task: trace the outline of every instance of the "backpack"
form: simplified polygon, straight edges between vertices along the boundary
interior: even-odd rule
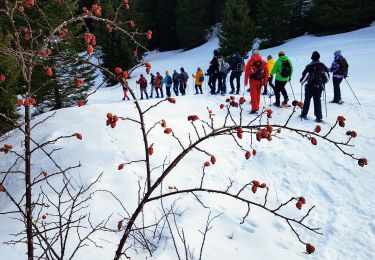
[[[227,73],[230,69],[230,65],[226,62],[224,64],[224,69],[223,73]]]
[[[167,84],[170,85],[172,84],[172,78],[169,76],[167,79]]]
[[[241,62],[237,64],[237,71],[242,72],[243,72],[245,67],[245,63],[243,59],[241,59]]]
[[[225,67],[225,62],[223,58],[221,57],[216,59],[218,60],[218,61],[219,71],[219,72],[223,73],[227,72],[225,70],[226,65]]]
[[[290,77],[291,73],[291,66],[289,61],[288,60],[286,61],[282,61],[281,77],[286,78]]]
[[[140,87],[142,88],[146,88],[147,86],[147,82],[145,78],[142,78],[142,82],[141,80],[140,84],[141,82]]]
[[[348,74],[348,67],[349,67],[347,62],[345,58],[341,58],[338,62],[339,66],[339,68],[337,72],[337,74],[342,75],[344,76]]]
[[[309,73],[309,79],[308,81],[309,85],[318,87],[323,85],[327,83],[328,82],[328,78],[325,73],[324,65],[321,63],[316,63],[312,65],[312,68],[310,72]]]
[[[201,84],[204,80],[204,75],[201,75],[198,80]]]
[[[256,80],[260,80],[259,81],[264,79],[266,75],[266,73],[265,71],[261,60],[254,62],[253,67],[254,65],[255,69],[253,75],[250,77]]]
[[[185,72],[183,72],[183,80],[186,82],[187,81],[189,77],[187,73]]]

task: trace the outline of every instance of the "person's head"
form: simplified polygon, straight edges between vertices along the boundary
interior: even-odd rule
[[[256,55],[260,55],[259,50],[255,49],[252,51],[252,56]]]
[[[319,52],[315,51],[312,53],[311,59],[314,61],[318,61],[320,59],[320,55]]]
[[[174,73],[177,73],[176,69],[175,71],[174,69]]]
[[[143,75],[143,74],[141,74],[140,76],[142,79]],[[152,75],[152,74],[151,73],[151,75]]]
[[[284,51],[280,51],[278,54],[279,57],[284,56],[285,56],[285,52]]]
[[[155,74],[159,76],[161,74],[158,72]]]
[[[181,72],[184,72],[184,68],[182,66],[180,69]]]
[[[218,56],[219,54],[219,52],[216,48],[213,52],[214,56]]]
[[[334,53],[335,58],[336,56],[340,56],[341,54],[341,50],[336,50]]]
[[[169,74],[169,71],[167,70],[166,69],[165,74]]]
[[[150,73],[151,78],[153,76],[155,75],[152,73]]]
[[[237,51],[235,51],[234,54],[236,56],[240,56],[240,53]]]
[[[273,58],[272,55],[268,55],[267,58],[267,60],[269,60]]]
[[[200,71],[202,69],[199,67],[198,66],[197,71]]]

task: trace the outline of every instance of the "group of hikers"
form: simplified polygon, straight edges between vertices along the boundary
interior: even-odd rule
[[[228,94],[240,94],[240,79],[243,72],[245,73],[244,80],[245,88],[250,85],[249,89],[251,100],[251,114],[256,114],[260,106],[260,95],[276,96],[273,105],[277,107],[289,107],[289,97],[286,88],[286,84],[290,81],[293,74],[293,65],[290,59],[286,55],[284,51],[279,51],[277,61],[269,54],[266,61],[261,57],[258,50],[253,50],[251,57],[246,64],[239,52],[235,52],[227,61],[221,56],[218,50],[214,50],[207,73],[204,73],[200,67],[198,67],[196,73],[191,75],[195,81],[195,94],[203,94],[202,86],[206,76],[208,76],[208,84],[211,95],[225,95],[227,91],[226,87],[227,77],[230,71],[230,84],[231,90]],[[340,86],[343,79],[347,77],[349,65],[340,50],[334,51],[334,59],[330,69],[320,61],[320,54],[316,51],[313,52],[311,58],[312,62],[307,65],[303,72],[300,80],[301,86],[305,83],[305,93],[303,109],[300,117],[306,120],[309,109],[311,100],[313,98],[314,106],[314,112],[317,122],[322,122],[322,111],[321,96],[330,77],[330,72],[333,73],[333,81],[334,95],[333,99],[330,103],[342,104]],[[141,74],[136,83],[140,85],[141,97],[152,98],[155,90],[157,98],[164,98],[163,85],[165,85],[167,98],[172,95],[171,88],[175,95],[185,95],[187,90],[187,84],[189,77],[184,68],[180,68],[179,74],[175,69],[171,76],[166,69],[164,77],[157,71],[156,75],[150,74],[151,93],[149,97],[147,90],[147,79]],[[124,96],[123,100],[128,99],[127,92],[127,82],[123,82]],[[282,94],[283,101],[280,100]],[[292,89],[294,97],[293,88],[291,84]]]

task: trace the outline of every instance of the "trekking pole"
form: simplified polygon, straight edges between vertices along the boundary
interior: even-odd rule
[[[292,93],[295,101],[295,98],[296,100],[293,88],[291,82],[289,80],[289,83],[291,87]]]
[[[349,83],[346,78],[344,78],[346,82],[351,90],[357,101],[360,106],[361,104],[358,99],[350,84]]]
[[[327,99],[325,85],[324,86],[324,96],[325,106],[326,114],[326,118],[328,118],[327,103]]]

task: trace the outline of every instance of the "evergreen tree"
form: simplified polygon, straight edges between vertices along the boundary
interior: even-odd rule
[[[248,6],[246,0],[228,0],[225,8],[221,27],[219,36],[219,40],[220,50],[223,56],[228,56],[232,54],[236,51],[240,52],[240,54],[244,56],[252,47],[255,37],[255,27],[254,23],[250,17],[250,11]]]
[[[315,0],[313,3],[313,9],[311,13],[311,17],[312,31],[316,32],[320,31],[327,32],[335,32],[353,30],[364,26],[368,26],[375,18],[375,1],[361,0]]]
[[[270,0],[259,0],[258,3],[257,28],[257,32],[261,40],[261,47],[269,47],[274,46],[280,44],[291,35],[291,17],[292,11],[294,7],[294,0],[280,0],[276,1]]]
[[[203,0],[199,1],[191,0],[181,0],[177,2],[176,11],[176,26],[177,36],[181,47],[185,49],[190,49],[200,45],[204,43],[206,34],[209,27],[208,18],[209,0]]]

